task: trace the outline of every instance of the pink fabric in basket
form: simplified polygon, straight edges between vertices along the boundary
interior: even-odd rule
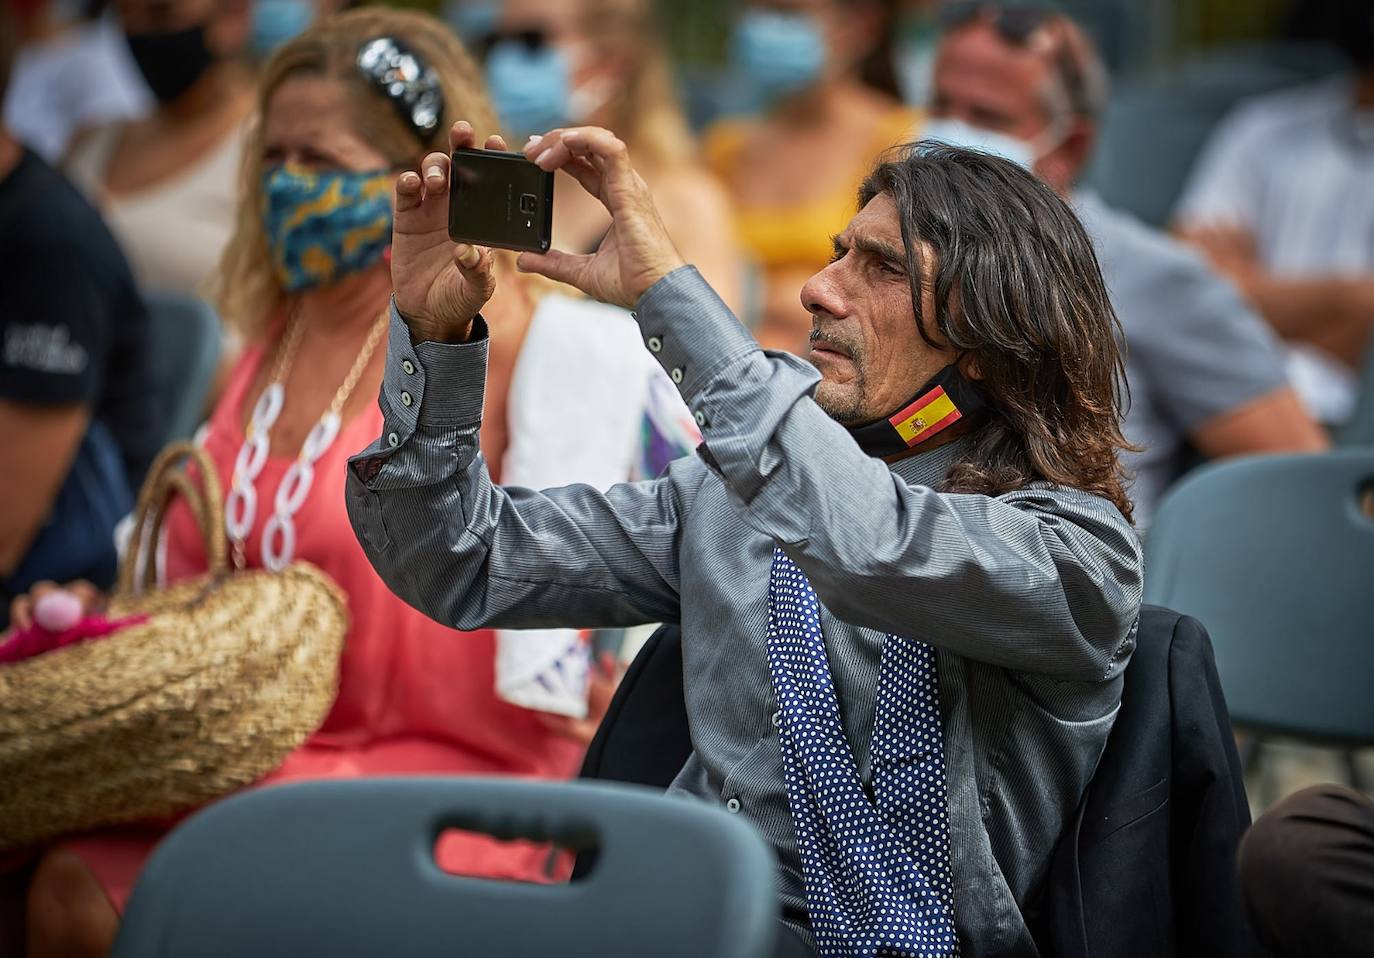
[[[149,618],[143,615],[133,616],[112,620],[100,615],[92,615],[84,618],[71,628],[56,632],[48,630],[36,624],[12,633],[8,639],[0,640],[0,665],[12,664],[80,642],[105,637],[126,628],[144,623]]]

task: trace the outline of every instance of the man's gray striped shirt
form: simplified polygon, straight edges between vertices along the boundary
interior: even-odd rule
[[[765,655],[768,579],[774,543],[780,544],[809,578],[823,604],[823,632],[845,729],[862,774],[867,779],[881,643],[889,632],[911,636],[936,646],[948,778],[956,917],[965,955],[1035,954],[1022,912],[1040,890],[1054,845],[1095,769],[1120,702],[1123,668],[1133,648],[1141,591],[1141,556],[1133,529],[1109,502],[1080,491],[1039,485],[996,497],[938,492],[965,439],[889,465],[868,456],[811,399],[819,374],[794,356],[762,351],[692,267],[661,279],[641,300],[636,313],[647,348],[663,363],[703,430],[700,454],[677,461],[657,480],[619,485],[604,493],[579,485],[544,491],[493,486],[478,447],[488,340],[479,318],[469,344],[415,344],[394,308],[381,406],[386,422],[380,439],[351,462],[347,498],[352,523],[373,565],[396,593],[425,613],[456,628],[611,627],[672,620],[682,625],[686,699],[695,750],[672,790],[722,805],[752,819],[777,852],[781,906],[796,926],[805,921],[805,897],[773,719],[775,705]]]

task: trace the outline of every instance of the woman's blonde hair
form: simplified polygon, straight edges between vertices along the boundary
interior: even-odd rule
[[[583,30],[600,55],[628,60],[628,70],[617,94],[610,102],[608,125],[626,143],[637,162],[649,167],[671,167],[696,159],[695,143],[676,92],[669,58],[649,0],[583,0]]]
[[[472,122],[480,138],[497,130],[497,122],[486,95],[479,70],[458,39],[441,21],[420,12],[367,6],[324,18],[278,50],[264,66],[258,86],[256,118],[246,142],[240,177],[240,198],[234,232],[224,252],[212,294],[225,322],[250,341],[258,337],[284,296],[271,265],[263,223],[261,186],[263,118],[273,94],[287,79],[302,75],[329,77],[347,86],[358,133],[395,167],[415,166],[429,150],[447,150],[447,131],[458,118]],[[399,40],[439,74],[445,108],[433,133],[425,140],[401,118],[393,102],[375,88],[356,66],[358,51],[369,40],[387,36]]]

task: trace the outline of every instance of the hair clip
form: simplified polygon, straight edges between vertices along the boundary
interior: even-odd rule
[[[365,42],[360,46],[356,62],[360,71],[376,89],[390,100],[401,118],[411,127],[422,142],[428,143],[439,125],[444,109],[443,94],[437,71],[427,65],[406,45],[393,37],[380,37]]]

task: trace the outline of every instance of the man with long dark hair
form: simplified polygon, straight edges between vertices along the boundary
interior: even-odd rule
[[[583,485],[542,491],[494,486],[478,447],[488,326],[505,317],[479,314],[495,285],[491,253],[447,240],[448,156],[435,153],[398,180],[393,257],[395,308],[381,404],[387,425],[380,440],[353,461],[346,500],[362,546],[392,589],[429,614],[458,628],[681,622],[687,706],[695,750],[671,789],[750,817],[777,852],[785,952],[867,955],[1035,954],[1024,913],[1040,892],[1052,850],[1091,777],[1116,714],[1139,611],[1142,563],[1118,464],[1121,367],[1115,320],[1086,234],[1063,201],[1017,165],[971,151],[915,145],[884,159],[865,182],[859,212],[834,240],[834,260],[806,283],[801,300],[812,320],[810,362],[761,349],[672,245],[622,144],[606,131],[583,127],[534,138],[524,152],[545,169],[565,169],[608,207],[614,225],[595,254],[523,254],[519,265],[636,311],[646,346],[678,385],[705,438],[696,456],[677,461],[658,479],[599,492]],[[474,143],[471,127],[455,126],[453,148]]]

